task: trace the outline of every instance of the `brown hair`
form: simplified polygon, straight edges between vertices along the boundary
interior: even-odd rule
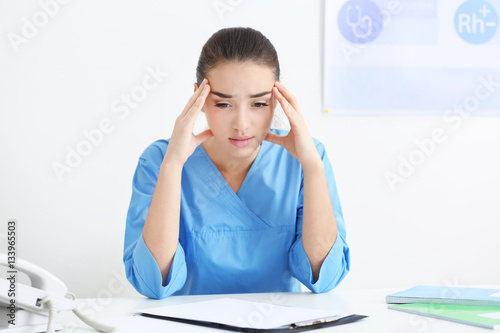
[[[260,32],[251,28],[236,27],[232,28],[225,28],[220,30],[213,34],[203,46],[199,59],[196,71],[196,79],[199,86],[206,76],[208,72],[222,62],[241,62],[250,61],[270,67],[273,71],[277,80],[279,80],[280,72],[279,63],[277,53],[271,42]]]

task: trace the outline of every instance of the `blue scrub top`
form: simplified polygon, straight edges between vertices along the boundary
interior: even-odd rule
[[[127,216],[124,247],[124,260],[127,278],[139,293],[152,298],[163,298],[171,295],[301,291],[300,282],[312,291],[318,293],[328,291],[336,287],[349,271],[350,261],[344,221],[332,168],[322,143],[313,139],[324,164],[325,173],[338,230],[337,239],[321,267],[318,280],[314,282],[312,271],[302,243],[303,195],[303,171],[300,163],[281,146],[264,141],[256,158],[237,193],[232,190],[200,144],[184,165],[182,173],[179,241],[169,273],[166,286],[162,286],[162,277],[158,265],[145,243],[142,233],[163,159],[170,140],[159,140],[150,145],[141,156],[133,179],[132,196]],[[288,131],[270,130],[279,135],[286,135]]]

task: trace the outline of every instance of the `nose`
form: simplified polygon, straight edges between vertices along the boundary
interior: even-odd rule
[[[249,110],[247,108],[243,107],[239,107],[235,112],[232,124],[233,129],[237,130],[238,131],[243,132],[247,129],[248,129],[250,122],[249,114]]]

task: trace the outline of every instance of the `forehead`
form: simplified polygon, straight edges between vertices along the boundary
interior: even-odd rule
[[[275,80],[275,74],[269,66],[257,64],[253,62],[245,62],[241,63],[235,62],[226,62],[219,64],[208,72],[207,77],[212,90],[231,95],[238,95],[240,92],[252,94],[259,93],[266,90],[271,90]]]

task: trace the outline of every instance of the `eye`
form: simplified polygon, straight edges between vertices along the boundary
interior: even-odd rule
[[[227,103],[218,103],[214,106],[216,107],[221,108],[228,108],[230,105]]]
[[[254,106],[258,108],[260,108],[268,106],[270,106],[266,103],[254,103]]]

